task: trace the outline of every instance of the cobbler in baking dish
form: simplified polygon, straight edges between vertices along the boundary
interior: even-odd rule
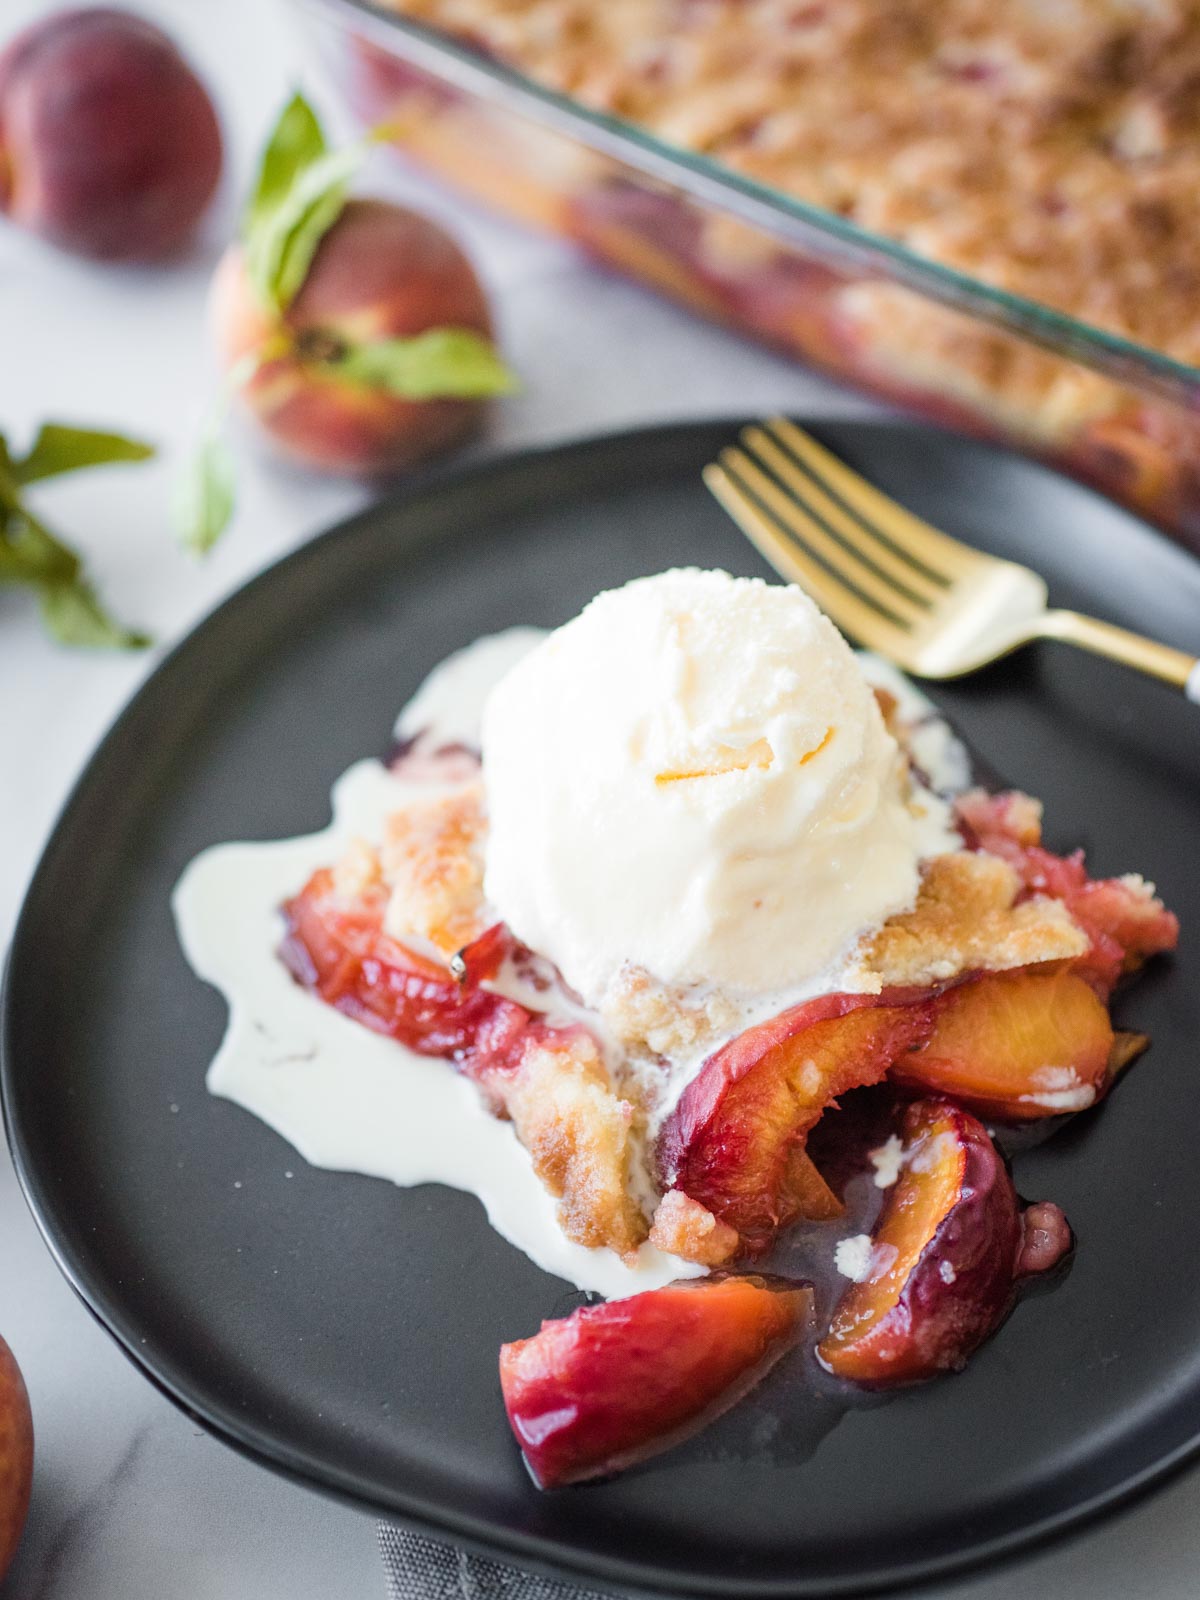
[[[389,8],[591,110],[644,129],[671,149],[697,153],[779,199],[795,198],[964,276],[1193,367],[1200,363],[1200,215],[1194,202],[1200,165],[1200,9],[1193,0],[836,0],[388,0]],[[1100,345],[1045,324],[1047,349],[998,328],[968,289],[954,308],[897,281],[881,260],[852,262],[821,227],[806,244],[776,227],[749,224],[731,194],[698,196],[683,166],[669,161],[650,178],[632,153],[613,161],[592,138],[463,87],[450,62],[400,31],[350,42],[346,87],[363,118],[398,128],[403,149],[476,198],[577,241],[592,255],[686,303],[934,421],[1050,453],[1059,466],[1195,541],[1199,524],[1195,409],[1152,393],[1137,356],[1121,377],[1097,369]]]
[[[988,1127],[1078,1113],[1097,1103],[1148,1041],[1113,1029],[1107,1003],[1118,981],[1176,942],[1177,923],[1142,878],[1090,879],[1081,856],[1048,852],[1035,799],[972,787],[965,753],[926,702],[881,664],[856,656],[800,591],[710,572],[674,571],[602,595],[564,628],[526,644],[486,697],[477,747],[421,718],[420,695],[390,767],[404,799],[289,894],[280,956],[299,987],[397,1049],[397,1073],[415,1056],[443,1060],[512,1129],[572,1244],[634,1264],[651,1250],[679,1280],[588,1306],[501,1351],[501,1379],[511,1424],[537,1481],[547,1488],[611,1472],[671,1445],[738,1398],[791,1349],[803,1345],[830,1374],[875,1387],[958,1368],[1006,1316],[1022,1278],[1053,1266],[1071,1247],[1069,1226],[1053,1203],[1023,1206]],[[816,1298],[795,1265],[805,1249],[836,1261],[845,1292],[818,1323]],[[878,1206],[862,1228],[847,1205],[848,1175],[868,1174]],[[773,1256],[788,1242],[786,1274]]]
[[[387,0],[391,8],[467,43],[583,104],[645,127],[667,143],[705,153],[751,178],[904,243],[919,254],[1192,364],[1200,363],[1200,226],[1194,201],[1200,158],[1200,10],[1193,0],[939,0],[607,0]],[[882,337],[907,302],[874,287],[871,322]],[[742,231],[726,218],[731,257],[747,249]],[[924,306],[911,313],[924,335],[937,325]],[[1025,363],[1036,369],[1039,355],[1026,348]]]

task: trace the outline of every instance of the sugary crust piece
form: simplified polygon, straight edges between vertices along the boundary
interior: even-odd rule
[[[558,1223],[571,1241],[592,1248],[607,1246],[628,1259],[648,1235],[647,1221],[629,1190],[630,1161],[639,1129],[636,1108],[614,1092],[606,1067],[592,1038],[581,1030],[548,1043],[532,1043],[500,1097],[541,1182],[558,1200]]]
[[[1016,903],[1023,885],[1013,866],[986,851],[956,853],[934,858],[926,866],[914,910],[892,918],[863,946],[859,963],[860,987],[869,990],[939,984],[968,971],[998,971],[1083,956],[1090,941],[1061,902],[1040,895]]]

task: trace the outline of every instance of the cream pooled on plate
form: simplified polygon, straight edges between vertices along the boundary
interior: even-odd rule
[[[919,882],[920,824],[905,802],[905,761],[853,651],[802,591],[718,572],[679,568],[600,594],[576,617],[526,654],[495,686],[483,707],[482,752],[489,829],[484,886],[486,900],[524,943],[551,959],[583,1000],[596,1005],[623,968],[641,967],[667,985],[708,985],[742,995],[780,990],[839,961],[860,935],[913,903]]]

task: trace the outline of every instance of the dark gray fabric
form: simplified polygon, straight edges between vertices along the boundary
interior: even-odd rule
[[[525,1572],[502,1562],[478,1556],[381,1522],[377,1533],[385,1571],[388,1600],[607,1600],[595,1591],[580,1589],[568,1584]]]

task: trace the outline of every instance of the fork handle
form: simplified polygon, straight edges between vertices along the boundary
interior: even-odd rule
[[[1200,703],[1200,658],[1106,622],[1068,610],[1048,610],[1035,623],[1036,636],[1066,642],[1134,668],[1180,688],[1190,700]]]

